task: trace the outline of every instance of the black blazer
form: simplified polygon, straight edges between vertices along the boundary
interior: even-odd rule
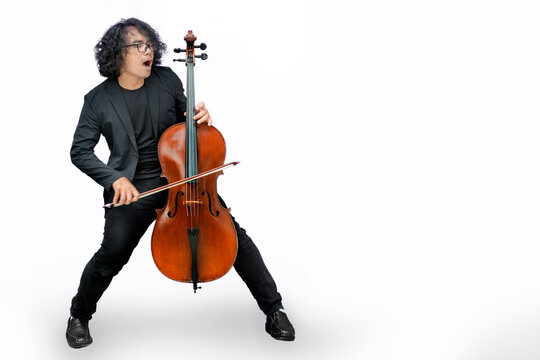
[[[84,103],[78,124],[76,128],[70,154],[74,165],[101,185],[107,190],[111,190],[114,182],[121,177],[125,176],[132,182],[137,165],[138,155],[136,140],[129,113],[121,92],[117,79],[107,79],[84,96]],[[176,123],[185,121],[186,100],[182,83],[176,74],[168,67],[156,67],[145,81],[147,89],[152,126],[157,143],[162,133],[168,128]],[[102,135],[105,137],[110,151],[110,156],[106,165],[94,154],[94,148]]]

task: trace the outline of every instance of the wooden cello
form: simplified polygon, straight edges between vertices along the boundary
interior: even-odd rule
[[[170,189],[164,209],[157,210],[157,217],[152,236],[151,246],[153,258],[158,269],[168,278],[182,282],[192,282],[195,293],[198,288],[197,283],[212,281],[225,275],[233,265],[236,258],[237,248],[237,236],[229,209],[222,206],[217,193],[217,179],[221,171]],[[224,138],[215,127],[204,125],[198,126],[193,119],[195,108],[194,83],[194,72],[195,58],[207,59],[206,54],[195,55],[195,48],[205,49],[207,45],[194,46],[196,38],[190,29],[185,37],[186,49],[174,52],[185,51],[187,71],[187,94],[186,123],[176,124],[165,131],[161,137],[158,146],[158,154],[163,176],[171,183],[223,165],[226,151]]]

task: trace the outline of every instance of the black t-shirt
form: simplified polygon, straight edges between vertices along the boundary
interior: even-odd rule
[[[122,88],[122,93],[130,115],[138,149],[139,157],[135,174],[134,179],[145,179],[161,175],[161,168],[159,162],[157,148],[157,143],[153,132],[148,105],[148,100],[146,88],[144,84],[141,88],[134,90],[129,90]]]

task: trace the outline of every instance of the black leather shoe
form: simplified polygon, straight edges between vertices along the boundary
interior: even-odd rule
[[[289,341],[293,341],[295,338],[295,331],[287,316],[283,311],[277,311],[267,316],[266,325],[265,324],[266,332],[268,333],[274,338],[278,340]]]
[[[66,338],[69,346],[73,348],[81,348],[90,345],[93,341],[89,331],[88,322],[87,320],[82,320],[71,316],[68,320],[68,326],[66,332]]]

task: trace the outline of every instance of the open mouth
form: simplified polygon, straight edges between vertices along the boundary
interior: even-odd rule
[[[152,62],[152,60],[148,60],[143,62],[143,66],[146,68],[151,68]]]

